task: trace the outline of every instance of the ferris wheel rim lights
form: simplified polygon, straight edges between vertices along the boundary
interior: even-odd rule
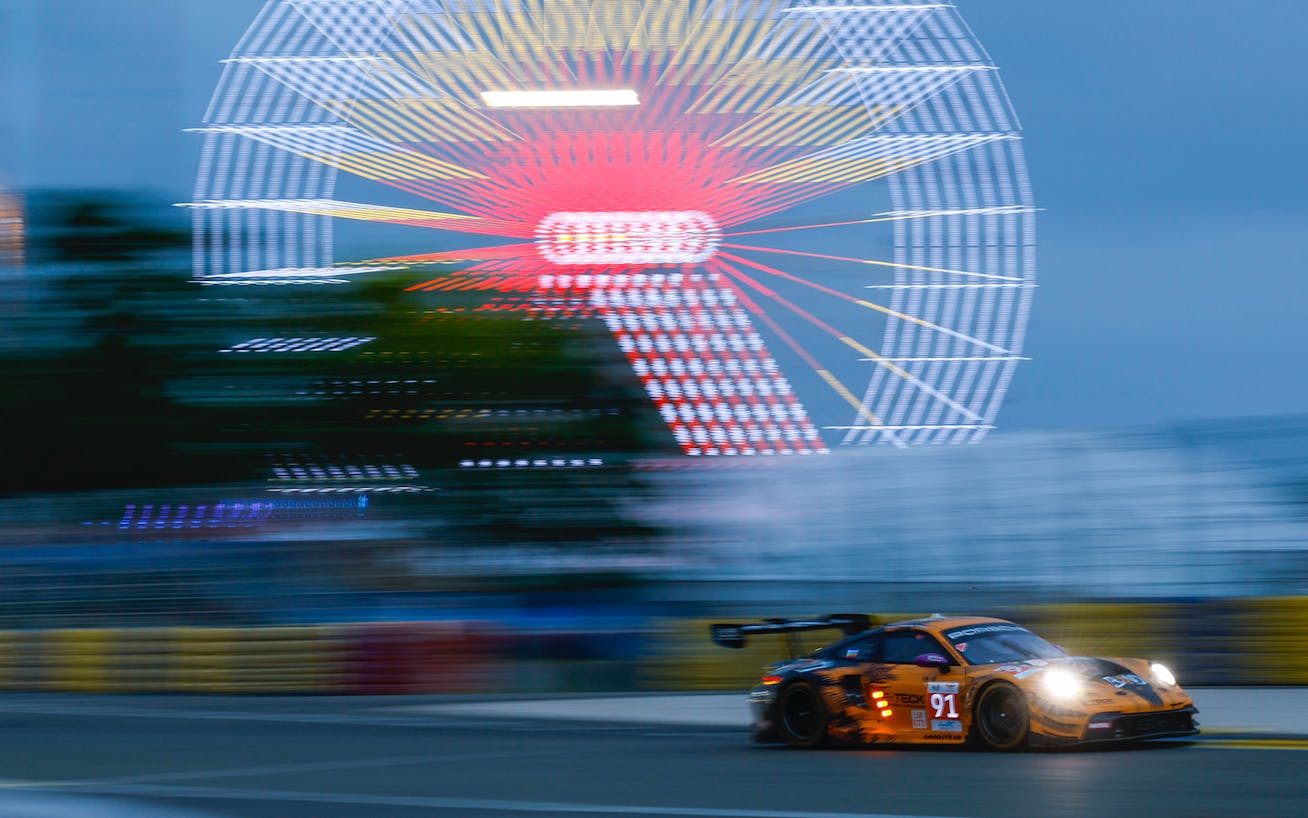
[[[718,248],[723,233],[715,220],[701,210],[681,211],[618,211],[556,212],[544,217],[535,230],[538,251],[544,259],[558,265],[606,265],[639,266],[670,264],[694,264],[708,260]]]

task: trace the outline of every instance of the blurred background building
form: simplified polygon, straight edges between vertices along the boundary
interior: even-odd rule
[[[504,457],[473,467],[435,469],[399,460],[289,456],[266,462],[266,480],[239,485],[8,499],[2,506],[10,541],[0,552],[0,625],[156,624],[176,621],[251,624],[532,616],[533,608],[568,608],[575,618],[602,621],[619,610],[641,616],[698,613],[798,613],[828,610],[959,611],[1069,601],[1154,601],[1304,595],[1308,585],[1308,417],[1270,421],[1214,423],[1121,433],[1054,433],[1001,436],[985,447],[943,447],[737,464],[658,458],[632,462],[593,450],[587,457]]]
[[[6,192],[0,189],[0,276],[10,277],[23,267],[27,234],[22,198],[15,194]]]
[[[952,610],[1075,599],[1169,599],[1308,594],[1308,417],[1212,422],[1122,431],[1000,434],[985,446],[835,454],[828,458],[781,462],[757,469],[680,470],[666,483],[676,495],[675,539],[698,544],[720,582],[702,583],[686,574],[683,595],[757,609],[764,601],[807,612],[817,599],[832,609]]]

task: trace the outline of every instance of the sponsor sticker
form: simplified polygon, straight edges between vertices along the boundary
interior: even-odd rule
[[[959,691],[959,683],[955,682],[927,682],[927,690],[928,694],[934,694],[938,693],[945,694],[952,693],[957,694]]]
[[[962,733],[962,724],[960,720],[934,719],[930,723],[930,729],[937,732]]]
[[[827,669],[834,666],[833,662],[825,660],[818,660],[820,661],[809,662],[794,668],[799,672],[807,672]]]
[[[947,634],[952,643],[977,635],[989,633],[1002,632],[1022,631],[1026,630],[1016,625],[1008,624],[986,624],[958,630]]]
[[[1111,727],[1111,722],[1107,721],[1097,721],[1088,723],[1088,729],[1107,729]]]
[[[967,649],[969,642],[960,642],[955,644],[955,648],[959,651],[965,653]]]
[[[1102,679],[1116,688],[1121,688],[1129,686],[1147,686],[1147,682],[1138,675],[1131,673],[1127,673],[1114,676],[1104,676]]]
[[[911,710],[912,725],[913,729],[927,729],[927,712],[924,710]]]

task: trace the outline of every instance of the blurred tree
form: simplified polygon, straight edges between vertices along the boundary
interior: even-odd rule
[[[52,201],[33,196],[32,251],[36,264],[25,282],[21,308],[8,304],[6,320],[16,341],[0,350],[0,445],[10,466],[0,477],[0,492],[13,492],[86,489],[120,485],[159,485],[170,470],[170,434],[176,419],[165,392],[170,352],[166,334],[174,322],[169,312],[187,288],[182,274],[160,271],[157,258],[182,251],[186,234],[173,228],[155,225],[144,206],[129,197],[95,193],[58,195]]]
[[[142,209],[97,196],[46,208],[39,253],[46,259],[47,296],[26,320],[59,339],[0,351],[0,442],[10,457],[0,491],[13,492],[228,482],[269,478],[271,462],[400,461],[424,470],[451,468],[466,459],[623,458],[670,444],[663,426],[600,321],[525,321],[521,312],[484,309],[493,294],[454,302],[404,292],[405,272],[346,287],[305,291],[278,287],[200,288],[172,270],[160,270],[158,259],[180,251],[184,233],[151,223]],[[253,337],[346,337],[373,339],[341,352],[224,352]]]
[[[148,207],[138,201],[119,194],[91,192],[61,196],[45,205],[46,212],[42,218],[45,227],[40,238],[42,254],[46,259],[58,263],[88,264],[98,266],[117,263],[136,265],[157,254],[189,245],[190,233],[172,224],[164,224],[148,215]]]

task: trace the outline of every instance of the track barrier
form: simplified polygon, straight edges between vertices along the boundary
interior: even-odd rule
[[[397,622],[271,627],[213,627],[67,628],[0,631],[0,689],[10,691],[397,694],[659,690],[728,690],[749,688],[768,664],[787,659],[789,648],[785,637],[755,638],[742,650],[724,650],[708,641],[708,626],[714,621],[748,621],[762,617],[745,616],[708,619],[655,619],[629,633],[585,630],[522,633],[489,621]],[[1185,683],[1208,685],[1308,685],[1308,597],[1256,598],[1168,602],[1058,603],[997,611],[993,614],[1025,624],[1076,655],[1140,656],[1168,663]],[[836,637],[834,631],[802,633],[801,655]],[[873,614],[873,622],[897,621],[920,613]]]

